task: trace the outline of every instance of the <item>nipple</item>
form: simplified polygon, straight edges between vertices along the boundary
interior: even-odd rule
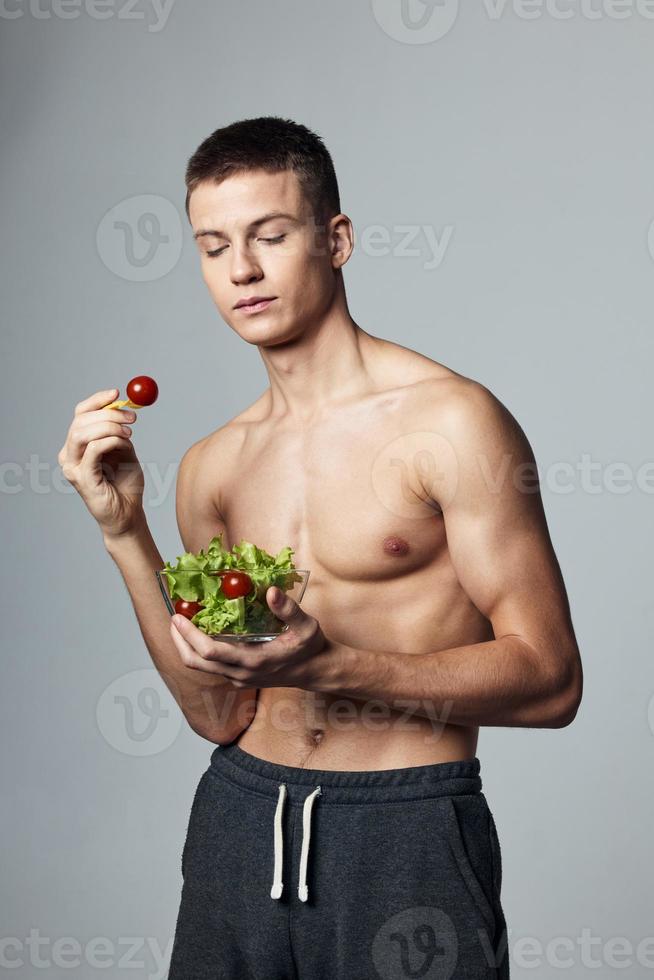
[[[407,555],[410,549],[408,543],[402,538],[398,536],[392,535],[385,538],[383,544],[383,548],[384,552],[390,555],[401,556]]]

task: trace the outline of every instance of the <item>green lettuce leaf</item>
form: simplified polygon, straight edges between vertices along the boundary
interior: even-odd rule
[[[191,619],[193,623],[208,634],[227,633],[245,634],[250,633],[279,632],[284,625],[269,608],[265,598],[268,588],[274,585],[286,592],[302,579],[296,572],[292,556],[294,551],[287,545],[275,557],[244,539],[229,551],[223,547],[222,533],[212,539],[208,546],[197,554],[185,553],[177,558],[175,565],[166,562],[163,570],[166,576],[170,596],[173,603],[180,598],[201,603],[203,608]],[[237,569],[246,572],[252,581],[253,589],[249,595],[235,599],[226,598],[220,587],[220,576],[215,573],[227,569]]]

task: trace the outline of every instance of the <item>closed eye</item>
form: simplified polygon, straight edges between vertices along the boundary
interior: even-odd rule
[[[285,233],[278,236],[271,238],[262,238],[257,240],[270,244],[274,244],[281,243],[285,239],[286,235]],[[224,246],[220,248],[215,250],[209,251],[205,253],[208,257],[215,257],[219,255],[224,251],[227,246]]]

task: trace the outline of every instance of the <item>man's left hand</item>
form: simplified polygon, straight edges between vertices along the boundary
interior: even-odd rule
[[[264,642],[224,641],[213,639],[184,617],[177,615],[171,619],[171,636],[183,662],[188,667],[223,676],[238,688],[297,687],[313,690],[327,677],[327,665],[333,652],[316,619],[303,611],[297,602],[275,587],[270,587],[266,594],[266,601],[276,616],[288,625],[288,629],[273,640]]]

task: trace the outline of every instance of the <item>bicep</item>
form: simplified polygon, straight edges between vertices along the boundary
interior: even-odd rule
[[[557,660],[576,647],[565,586],[549,534],[541,497],[535,458],[525,434],[508,410],[485,387],[475,385],[449,419],[447,435],[455,451],[457,471],[453,492],[442,508],[451,560],[461,586],[474,604],[491,622],[496,638],[511,634],[519,636],[543,658],[550,658],[554,668],[558,670]]]

